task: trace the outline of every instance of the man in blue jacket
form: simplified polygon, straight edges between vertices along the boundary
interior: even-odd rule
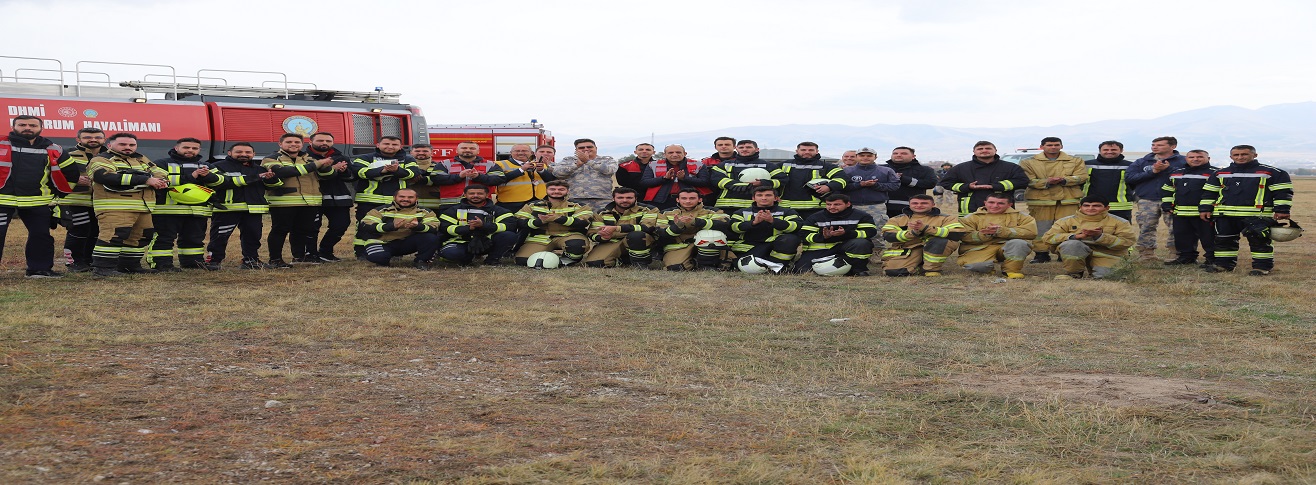
[[[1169,183],[1170,172],[1186,167],[1186,159],[1176,150],[1177,138],[1170,136],[1163,136],[1153,139],[1149,154],[1133,162],[1126,171],[1126,179],[1138,200],[1137,205],[1136,222],[1140,230],[1136,246],[1139,252],[1139,259],[1144,262],[1156,260],[1155,254],[1157,234],[1161,219],[1168,228],[1173,227],[1173,212],[1161,210],[1161,187]],[[1165,247],[1173,253],[1174,249],[1174,236],[1171,232],[1166,241]]]

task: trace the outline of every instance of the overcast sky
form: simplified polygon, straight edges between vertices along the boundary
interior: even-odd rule
[[[959,127],[999,127],[1071,124],[1110,119],[1147,118],[1214,105],[1258,106],[1316,100],[1315,6],[1309,1],[972,1],[968,0],[878,1],[495,1],[198,1],[0,1],[9,25],[2,54],[62,59],[169,64],[190,75],[198,69],[236,69],[287,72],[291,80],[313,82],[324,88],[368,91],[379,85],[424,109],[430,123],[504,123],[537,119],[555,132],[604,138],[624,138],[751,125],[921,123]]]

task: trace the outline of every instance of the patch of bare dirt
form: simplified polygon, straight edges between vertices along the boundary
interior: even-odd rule
[[[952,384],[964,390],[1035,402],[1053,399],[1102,404],[1114,407],[1155,407],[1188,405],[1209,406],[1247,406],[1249,402],[1241,397],[1246,391],[1236,388],[1231,388],[1216,381],[1166,378],[1149,376],[1106,374],[1055,373],[1036,375],[962,375],[948,378]]]

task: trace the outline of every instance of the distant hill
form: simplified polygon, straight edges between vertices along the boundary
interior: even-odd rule
[[[1073,125],[1007,128],[961,128],[914,124],[879,124],[863,127],[830,124],[816,125],[745,126],[698,132],[654,135],[655,145],[683,144],[692,157],[705,157],[712,153],[712,140],[720,135],[756,140],[761,147],[792,150],[798,142],[807,140],[818,143],[827,157],[839,157],[844,150],[868,146],[883,154],[897,146],[913,146],[921,160],[967,160],[976,140],[993,141],[1002,152],[1011,152],[1018,148],[1035,148],[1044,136],[1060,136],[1071,150],[1094,151],[1100,142],[1112,139],[1124,142],[1127,151],[1146,151],[1153,137],[1169,135],[1179,138],[1181,151],[1198,148],[1208,150],[1217,164],[1228,163],[1228,147],[1239,144],[1250,144],[1258,147],[1262,160],[1282,166],[1295,167],[1315,167],[1316,161],[1316,101],[1268,106],[1253,110],[1234,106],[1217,106],[1176,113],[1148,120],[1109,120]],[[625,139],[594,138],[599,141],[601,153],[618,156],[630,153],[636,143],[649,142],[649,137]],[[558,135],[559,141],[572,136]]]

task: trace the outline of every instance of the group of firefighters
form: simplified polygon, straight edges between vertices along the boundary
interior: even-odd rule
[[[835,164],[823,160],[815,143],[799,143],[793,161],[761,161],[755,141],[716,138],[714,155],[700,160],[688,158],[683,146],[638,145],[633,158],[622,162],[598,154],[594,140],[576,139],[574,155],[557,160],[555,147],[516,145],[507,160],[484,160],[474,142],[459,143],[455,158],[435,161],[429,144],[404,145],[399,137],[382,137],[371,155],[347,156],[336,150],[332,133],[282,135],[277,152],[258,159],[251,143],[232,143],[223,159],[202,161],[200,140],[180,138],[165,158],[152,161],[138,152],[134,134],[81,130],[75,147],[65,150],[40,135],[42,120],[20,115],[0,145],[0,252],[11,219],[19,216],[29,231],[26,252],[28,277],[55,277],[53,227],[64,224],[67,270],[100,276],[221,268],[231,234],[239,232],[243,269],[274,269],[341,261],[332,251],[356,220],[355,257],[386,267],[396,257],[414,254],[414,266],[502,264],[506,258],[526,266],[653,267],[655,260],[666,270],[733,269],[754,273],[813,272],[825,275],[868,276],[870,259],[879,260],[885,276],[939,276],[951,255],[968,271],[1023,279],[1026,262],[1045,263],[1058,254],[1066,278],[1107,277],[1136,244],[1145,259],[1154,258],[1156,230],[1162,215],[1172,226],[1173,265],[1196,264],[1200,245],[1206,271],[1232,271],[1237,264],[1240,235],[1250,242],[1253,275],[1270,274],[1274,257],[1267,231],[1289,215],[1293,188],[1287,172],[1257,162],[1255,148],[1242,144],[1231,149],[1232,165],[1216,169],[1201,149],[1180,155],[1171,136],[1154,139],[1151,154],[1132,163],[1123,159],[1121,142],[1102,142],[1099,157],[1086,162],[1063,152],[1060,138],[1043,138],[1039,153],[1017,165],[1001,161],[992,142],[976,143],[973,158],[939,173],[917,161],[912,148],[898,146],[883,165],[874,150],[862,147]],[[958,214],[942,214],[929,188],[958,197]],[[267,261],[259,258],[264,214],[270,215]],[[1014,209],[1014,191],[1023,189],[1028,213]],[[1130,221],[1134,203],[1139,206],[1138,231]]]

